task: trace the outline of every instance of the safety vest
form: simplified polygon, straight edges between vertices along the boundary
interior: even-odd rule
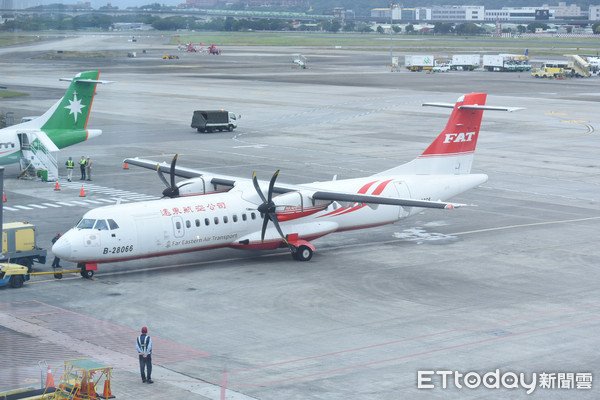
[[[74,161],[72,160],[67,160],[66,163],[67,168],[72,169],[73,169],[74,165]]]
[[[139,336],[137,340],[139,348],[140,347],[142,351],[142,352],[147,354],[147,351],[146,351],[150,337],[147,335],[146,335],[143,344],[141,340],[142,336]]]
[[[86,160],[84,159],[83,158],[80,162],[81,165],[85,165],[86,164]]]

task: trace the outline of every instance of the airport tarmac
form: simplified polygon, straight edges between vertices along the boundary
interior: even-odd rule
[[[389,52],[347,49],[224,47],[222,56],[182,53],[159,36],[138,36],[135,44],[118,35],[85,35],[1,50],[2,85],[30,96],[2,100],[2,112],[13,111],[17,117],[41,114],[63,94],[67,84],[57,80],[84,70],[100,69],[102,78],[116,83],[99,86],[87,128],[102,128],[103,136],[60,151],[59,166],[69,157],[90,156],[94,162],[93,181],[83,183],[86,197],[79,197],[82,183],[60,180],[61,191],[54,191],[54,183],[15,179],[19,166],[6,166],[4,222],[27,220],[37,224],[41,247],[50,248],[51,237],[72,227],[87,210],[116,201],[138,201],[159,197],[164,186],[153,171],[124,167],[122,159],[137,156],[167,162],[178,152],[178,165],[249,178],[254,170],[264,180],[281,168],[278,181],[295,183],[364,176],[404,163],[419,155],[445,126],[450,110],[420,106],[425,102],[453,102],[465,92],[488,92],[487,105],[526,107],[517,113],[485,112],[472,172],[489,174],[489,182],[454,199],[474,206],[451,210],[429,210],[395,225],[329,235],[313,242],[317,250],[309,263],[294,262],[287,251],[247,252],[225,249],[101,265],[91,281],[75,275],[58,280],[36,277],[21,289],[0,288],[0,389],[40,383],[39,360],[46,360],[60,377],[63,360],[87,357],[114,367],[112,392],[117,398],[236,399],[310,399],[493,398],[594,399],[600,397],[599,367],[600,307],[599,281],[600,181],[599,134],[600,77],[557,81],[534,79],[527,73],[453,72],[434,74],[389,71]],[[236,131],[201,135],[189,127],[194,109],[226,109],[242,116]],[[154,341],[154,385],[141,383],[134,344],[141,326],[147,326]],[[441,375],[424,375],[435,388],[418,388],[418,371],[451,371],[475,377],[497,372],[499,389],[449,377],[444,389]],[[108,58],[54,59],[43,55],[56,49],[85,51],[88,47],[120,53]],[[292,53],[307,55],[310,69],[292,69]],[[524,384],[512,382],[510,373],[523,374],[526,384],[535,383],[530,396]],[[179,60],[161,60],[163,54],[179,54]],[[136,50],[137,58],[125,57]]]

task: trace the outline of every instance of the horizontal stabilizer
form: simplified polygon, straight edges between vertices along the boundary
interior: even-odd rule
[[[110,84],[116,82],[114,81],[101,80],[83,79],[77,79],[76,82],[81,83],[87,83],[106,84]],[[59,78],[59,81],[66,81],[70,82],[73,81],[74,78]]]
[[[314,193],[310,196],[312,199],[354,203],[363,203],[372,204],[391,205],[409,207],[427,208],[450,209],[457,208],[466,205],[464,204],[420,200],[396,198],[360,194],[327,192],[319,191]]]
[[[498,106],[476,105],[462,105],[457,108],[461,110],[464,109],[484,110],[497,111],[503,111],[512,112],[521,110],[526,109],[521,107],[508,107]],[[422,106],[427,106],[447,108],[454,108],[456,104],[444,103],[423,103]]]

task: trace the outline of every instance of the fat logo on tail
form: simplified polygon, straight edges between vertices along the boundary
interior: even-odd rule
[[[375,176],[394,176],[407,174],[411,175],[470,174],[472,163],[482,120],[484,110],[505,111],[513,112],[522,109],[518,107],[489,106],[485,105],[487,94],[483,93],[471,93],[460,97],[455,104],[441,103],[424,103],[423,106],[432,106],[454,109],[444,129],[420,156],[409,162],[374,175]]]

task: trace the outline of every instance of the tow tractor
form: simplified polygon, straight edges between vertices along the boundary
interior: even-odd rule
[[[93,271],[89,271],[82,272],[82,269],[70,270],[55,269],[49,272],[29,272],[27,267],[19,264],[9,263],[0,263],[0,287],[9,286],[13,288],[21,288],[25,282],[31,279],[31,276],[44,275],[52,275],[57,279],[62,279],[63,275],[68,273],[79,274],[89,279],[93,275]],[[84,272],[90,274],[84,276]]]

